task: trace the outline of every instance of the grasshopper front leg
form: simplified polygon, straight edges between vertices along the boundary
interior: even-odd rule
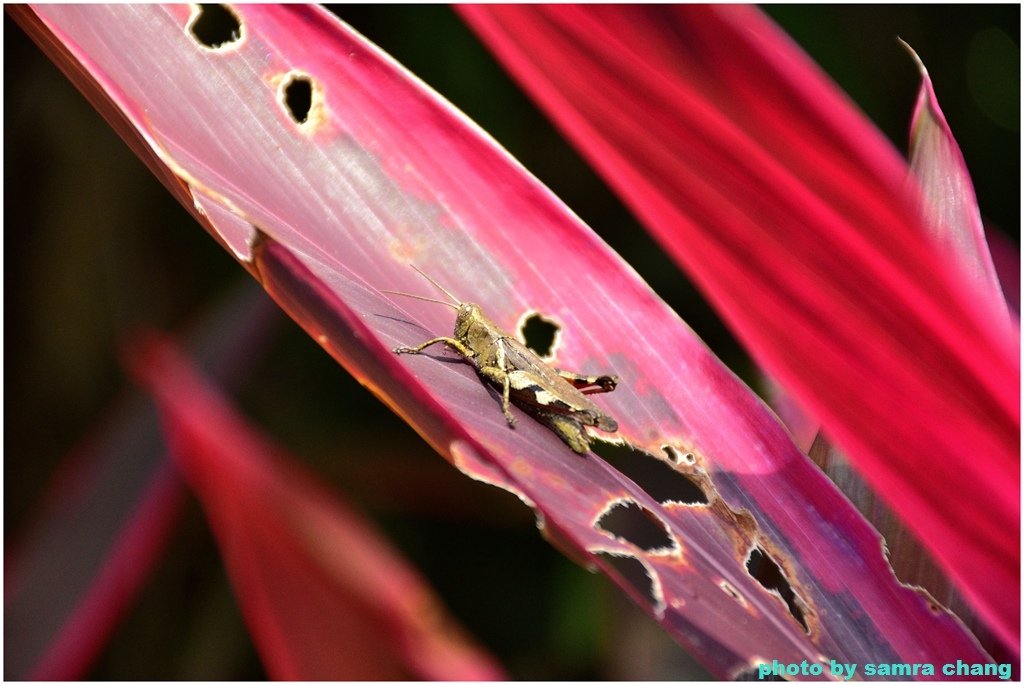
[[[510,409],[510,383],[507,372],[505,371],[506,361],[503,348],[499,346],[497,351],[496,360],[498,366],[482,366],[478,367],[480,374],[494,383],[502,387],[502,411],[509,425],[514,427],[516,420]],[[475,352],[458,339],[442,336],[427,341],[414,347],[393,347],[393,352],[397,354],[418,354],[431,345],[442,343],[452,348],[465,358],[472,361],[476,356]]]
[[[418,354],[427,347],[439,343],[443,343],[451,347],[461,355],[469,359],[475,357],[474,352],[457,339],[446,337],[438,337],[427,341],[415,347],[406,347],[402,346],[393,348],[393,352],[397,354]]]

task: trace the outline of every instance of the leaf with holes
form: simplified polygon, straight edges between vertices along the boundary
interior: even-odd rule
[[[448,104],[325,11],[301,7],[237,6],[230,11],[238,26],[216,41],[196,38],[202,15],[186,7],[46,6],[35,9],[45,26],[36,33],[81,84],[88,73],[98,105],[135,128],[135,145],[208,228],[319,343],[465,473],[516,493],[536,510],[544,535],[587,564],[605,571],[678,640],[721,676],[737,676],[762,660],[861,663],[987,661],[953,618],[892,577],[877,536],[793,444],[773,415],[627,266],[542,185]],[[475,302],[512,337],[543,319],[556,325],[547,356],[553,365],[584,374],[615,373],[622,380],[615,392],[593,398],[596,406],[619,423],[612,445],[595,445],[598,454],[574,455],[550,429],[514,408],[515,429],[502,416],[497,388],[483,384],[473,368],[450,352],[397,358],[391,349],[453,334],[454,314],[446,306],[386,295],[383,290],[437,296],[408,265],[415,264],[462,300]],[[129,52],[123,48],[137,34],[148,38]]]
[[[1020,374],[1018,337],[992,272],[969,179],[927,82],[921,91],[914,133],[914,166],[926,191],[923,205],[908,177],[911,171],[889,143],[782,33],[755,8],[742,6],[465,6],[459,9],[472,26],[717,305],[762,366],[808,410],[944,566],[1009,653],[1019,654],[1020,530]],[[936,249],[928,223],[943,244],[960,244],[962,249]],[[961,270],[960,257],[973,266]]]

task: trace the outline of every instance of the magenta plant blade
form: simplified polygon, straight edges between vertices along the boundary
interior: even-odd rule
[[[359,514],[283,456],[280,450],[248,426],[169,341],[152,338],[137,346],[132,372],[156,399],[176,464],[201,501],[220,544],[221,552],[254,638],[272,678],[284,680],[383,680],[415,677],[430,680],[500,680],[504,674],[492,659],[469,641],[426,584]]]
[[[1009,650],[1019,653],[1020,535],[1020,348],[997,287],[973,287],[957,264],[949,264],[930,236],[907,163],[808,58],[756,8],[745,6],[687,6],[467,5],[460,9],[489,46],[582,149],[672,255],[694,277],[766,371],[786,387],[944,566]],[[969,187],[960,168],[952,179],[960,191]],[[974,242],[979,234],[969,229],[961,234]],[[965,194],[954,192],[960,208]]]
[[[960,264],[966,277],[999,314],[1006,317],[1007,310],[993,306],[1005,302],[986,239],[980,212],[966,163],[939,104],[930,76],[919,56],[904,43],[918,68],[922,80],[911,126],[910,149],[910,166],[921,186],[930,227],[936,240],[948,254],[951,261]]]
[[[145,585],[177,525],[186,490],[162,443],[154,406],[138,393],[129,394],[110,409],[109,415],[58,470],[32,524],[5,547],[5,675],[10,679],[73,680],[85,678]],[[258,287],[245,283],[205,313],[187,343],[189,350],[210,374],[227,386],[236,385],[267,333],[269,323],[279,317]],[[244,348],[251,354],[239,355],[238,348]]]
[[[465,473],[516,492],[536,509],[545,534],[585,563],[603,569],[683,644],[723,677],[735,676],[764,660],[794,663],[984,662],[987,658],[954,619],[891,577],[878,537],[792,443],[775,418],[644,284],[562,204],[473,125],[376,49],[320,9],[237,6],[238,36],[211,47],[196,39],[188,7],[42,7],[36,11],[150,145],[151,150],[186,184],[196,206],[219,237],[309,333]],[[518,426],[510,430],[493,396],[470,368],[447,352],[399,359],[390,349],[452,332],[453,312],[444,306],[383,294],[385,290],[438,295],[408,264],[414,263],[462,299],[477,301],[500,326],[512,332],[534,311],[557,323],[560,333],[552,362],[582,373],[614,372],[623,379],[619,389],[594,401],[619,421],[613,438],[638,450],[605,458],[572,454],[551,431],[517,410]],[[309,85],[311,106],[300,115],[289,102],[295,84]],[[653,479],[624,475],[642,462],[660,470]]]

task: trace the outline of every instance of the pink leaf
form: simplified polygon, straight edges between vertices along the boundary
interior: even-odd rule
[[[786,37],[756,9],[741,6],[687,7],[462,6],[462,14],[709,295],[766,370],[787,387],[931,549],[1010,647],[1019,651],[1019,364],[1014,333],[932,246],[914,196],[907,189],[908,168],[890,146]]]
[[[245,616],[272,678],[293,680],[371,680],[415,677],[432,680],[489,680],[503,677],[499,668],[462,635],[423,582],[361,517],[286,460],[266,439],[254,433],[168,343],[152,341],[139,351],[132,369],[158,400],[176,463],[200,499],[216,535]]]

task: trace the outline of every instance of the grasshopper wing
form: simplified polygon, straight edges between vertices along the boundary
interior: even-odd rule
[[[532,408],[546,413],[560,414],[572,417],[585,425],[590,425],[609,432],[617,430],[617,423],[603,412],[584,394],[561,376],[527,347],[513,338],[504,337],[497,343],[503,346],[512,395],[512,402],[529,412]]]

